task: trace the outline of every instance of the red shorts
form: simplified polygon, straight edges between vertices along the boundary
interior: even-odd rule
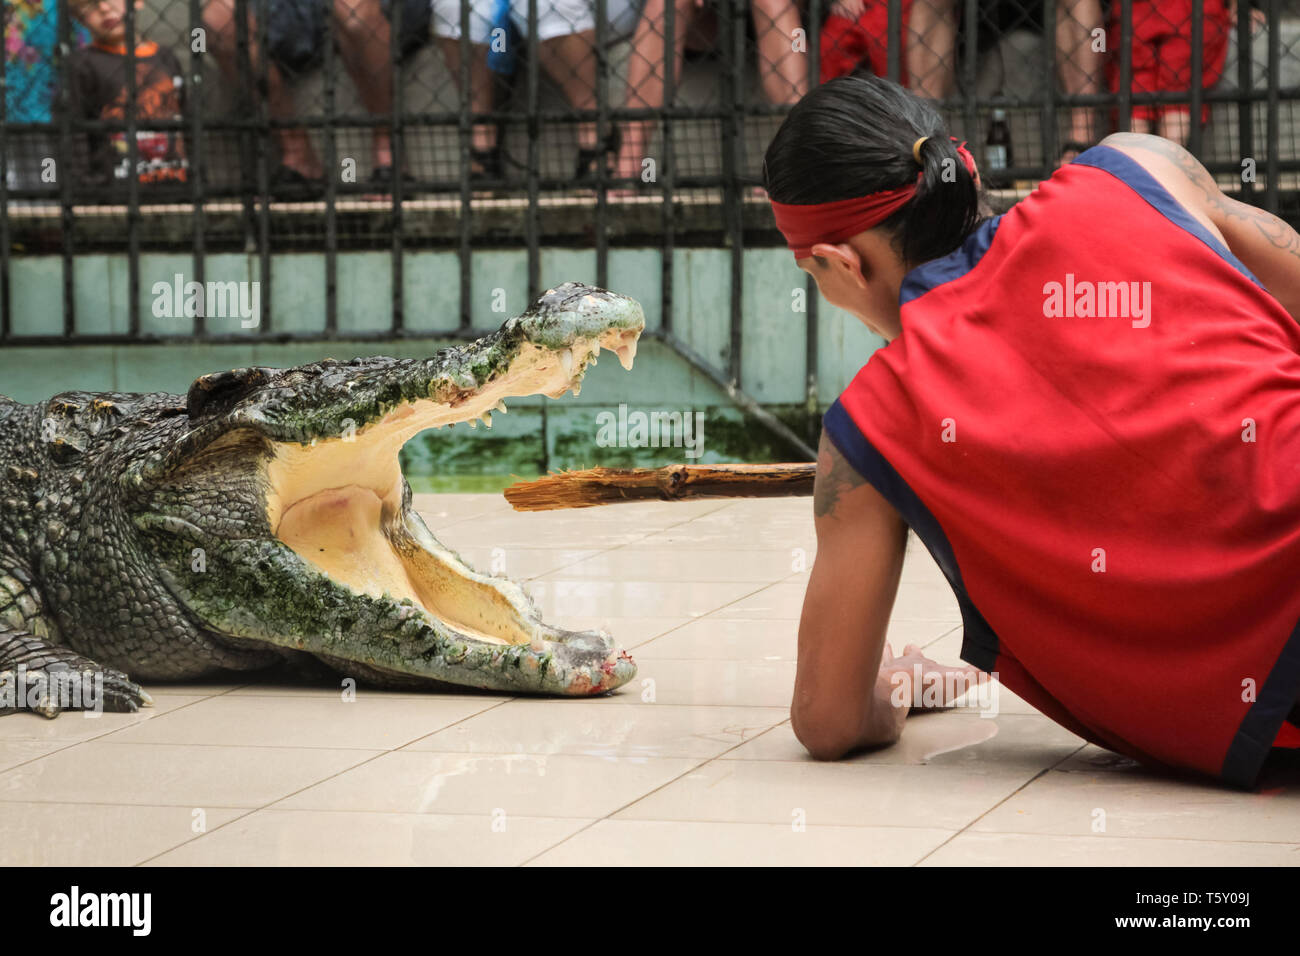
[[[1190,0],[1163,0],[1159,3],[1134,0],[1132,11],[1132,89],[1133,93],[1180,92],[1190,90],[1192,79],[1192,6]],[[1223,75],[1231,26],[1231,17],[1224,0],[1204,0],[1202,87],[1206,89],[1214,86]],[[1120,77],[1118,52],[1121,38],[1118,4],[1113,4],[1107,47],[1117,53],[1108,57],[1107,72],[1111,92],[1118,92]],[[1188,106],[1176,104],[1147,104],[1132,107],[1132,118],[1155,122],[1168,113],[1188,113]],[[1209,108],[1207,104],[1202,109],[1201,123],[1208,122]]]
[[[824,23],[820,37],[820,81],[824,83],[833,78],[848,75],[861,66],[868,66],[876,75],[885,76],[887,71],[888,4],[883,0],[864,0],[864,10],[856,21],[832,13]],[[906,51],[908,47],[908,26],[912,0],[902,0],[899,45],[901,65],[899,81],[905,88],[908,84],[908,72],[906,68]]]

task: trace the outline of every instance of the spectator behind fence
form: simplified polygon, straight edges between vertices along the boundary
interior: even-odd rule
[[[488,58],[489,44],[502,53],[520,52],[510,49],[528,42],[528,0],[432,0],[432,30],[455,82],[460,83],[461,3],[468,3],[471,48],[470,81],[470,103],[473,113],[487,113],[493,108],[493,85]],[[580,111],[596,110],[595,4],[590,0],[536,0],[538,66],[559,86],[571,108]],[[495,127],[480,123],[472,128],[471,173],[476,178],[498,179],[503,175],[502,156]],[[602,151],[617,152],[620,132],[614,126],[601,144],[595,122],[583,121],[578,128],[579,151],[575,179],[590,178]],[[636,0],[606,0],[607,39],[611,41],[631,33],[637,19]]]
[[[665,48],[666,2],[674,3],[673,71],[674,83],[679,79],[690,28],[703,22],[704,0],[645,0],[645,7],[633,38],[627,73],[627,109],[663,108],[667,65]],[[774,104],[794,104],[807,90],[807,62],[804,55],[794,51],[795,30],[803,28],[799,10],[794,0],[752,0],[751,8],[758,48],[760,81],[766,98]],[[640,178],[647,154],[655,121],[629,121],[622,136],[615,173],[621,178]]]
[[[325,0],[249,0],[249,61],[256,77],[258,66],[253,6],[259,7],[265,17],[268,52],[266,97],[271,118],[285,120],[298,114],[284,74],[292,77],[321,65],[327,28]],[[334,20],[334,37],[340,60],[348,73],[366,110],[377,117],[392,112],[392,65],[389,17],[391,2],[376,0],[334,0],[329,4]],[[279,166],[272,172],[270,185],[273,196],[288,199],[318,198],[324,194],[323,168],[305,128],[282,128],[274,131],[280,150]],[[236,0],[209,0],[202,15],[209,34],[209,46],[228,82],[232,85],[247,81],[237,48]],[[429,23],[427,0],[403,0],[400,47],[403,57],[417,49],[428,35]],[[390,129],[380,125],[373,129],[373,167],[367,188],[374,190],[389,190],[394,176]]]
[[[1106,54],[1094,33],[1105,25],[1101,0],[1058,0],[1054,5],[1056,71],[1060,89],[1068,96],[1094,95],[1102,92]],[[1041,45],[1031,52],[1002,42],[1013,34],[1023,31],[1045,36],[1043,3],[1026,4],[1023,0],[984,0],[980,16],[981,47],[997,47],[999,56],[1022,60],[1022,68],[1036,78],[1039,74]],[[1058,156],[1050,160],[1053,165],[1069,162],[1080,152],[1096,143],[1096,108],[1091,106],[1074,106],[1069,109],[1067,133]],[[1002,95],[1022,95],[1023,90],[1010,83],[1008,76],[1016,70],[1004,61]]]
[[[93,44],[68,55],[68,86],[61,99],[70,116],[84,120],[124,122],[129,118],[146,124],[150,120],[181,120],[183,113],[184,77],[178,60],[170,51],[136,34],[134,101],[128,85],[130,60],[126,46],[126,0],[71,0],[69,11],[89,32]],[[132,171],[126,131],[87,131],[84,168],[73,169],[78,181],[101,186],[123,184],[133,175],[144,184],[183,183],[187,177],[187,166],[181,134],[177,131],[151,131],[143,127],[136,130],[137,166]],[[144,0],[135,0],[137,10]]]
[[[955,70],[956,25],[954,0],[902,0],[900,8],[900,84],[932,99],[941,99],[951,92]],[[888,0],[835,0],[822,28],[820,43],[820,82],[850,74],[862,67],[879,76],[887,76],[888,36]]]
[[[1192,0],[1134,0],[1132,7],[1132,89],[1133,93],[1190,92],[1192,80]],[[1230,0],[1203,0],[1202,86],[1207,89],[1215,85],[1222,75],[1231,27],[1235,19],[1235,8]],[[1186,146],[1190,133],[1190,106],[1186,104],[1156,104],[1134,105],[1131,110],[1132,130],[1141,133],[1152,132]],[[1113,51],[1106,66],[1111,92],[1119,91],[1121,34],[1120,6],[1112,3],[1108,48]],[[1209,104],[1202,106],[1201,125],[1209,120]]]
[[[49,124],[52,120],[52,108],[57,87],[57,77],[54,62],[58,23],[57,6],[53,0],[18,0],[3,6],[6,120],[10,123]],[[56,189],[57,169],[45,167],[44,160],[53,157],[54,151],[49,136],[43,133],[11,134],[6,179],[9,189]],[[73,47],[79,48],[89,41],[84,27],[76,24],[73,34]]]

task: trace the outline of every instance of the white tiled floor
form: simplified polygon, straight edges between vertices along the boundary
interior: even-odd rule
[[[695,863],[1300,865],[1300,787],[1283,785],[1245,794],[1164,778],[1088,745],[1003,691],[993,719],[966,709],[912,718],[899,745],[830,765],[808,759],[788,724],[799,611],[814,544],[808,500],[638,504],[574,512],[515,515],[498,495],[444,495],[416,499],[436,534],[478,567],[505,560],[505,572],[525,581],[549,619],[571,628],[605,627],[638,658],[639,677],[610,698],[580,700],[514,699],[483,694],[388,693],[363,689],[346,705],[335,687],[256,682],[150,686],[158,706],[137,715],[64,716],[50,723],[26,713],[0,720],[0,864],[580,864]],[[937,658],[955,660],[961,637],[958,609],[932,560],[913,540],[890,632],[896,648],[918,642]]]

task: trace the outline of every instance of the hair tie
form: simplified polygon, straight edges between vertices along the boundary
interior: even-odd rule
[[[912,149],[912,154],[917,164],[923,166],[924,164],[920,154],[920,150],[922,145],[930,136],[924,136],[917,139],[914,143]]]

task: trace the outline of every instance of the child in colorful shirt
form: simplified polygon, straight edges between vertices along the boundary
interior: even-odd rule
[[[72,117],[85,120],[126,121],[130,107],[127,71],[129,61],[125,44],[125,0],[73,0],[71,12],[91,33],[93,44],[70,55],[66,103]],[[150,120],[177,120],[182,119],[184,82],[181,66],[174,54],[151,41],[137,38],[134,117],[138,124]],[[180,131],[154,131],[146,127],[136,129],[137,162],[134,174],[142,184],[183,183],[187,178],[187,163]],[[96,184],[124,183],[132,174],[126,131],[88,131],[85,169],[80,171],[86,181]]]

